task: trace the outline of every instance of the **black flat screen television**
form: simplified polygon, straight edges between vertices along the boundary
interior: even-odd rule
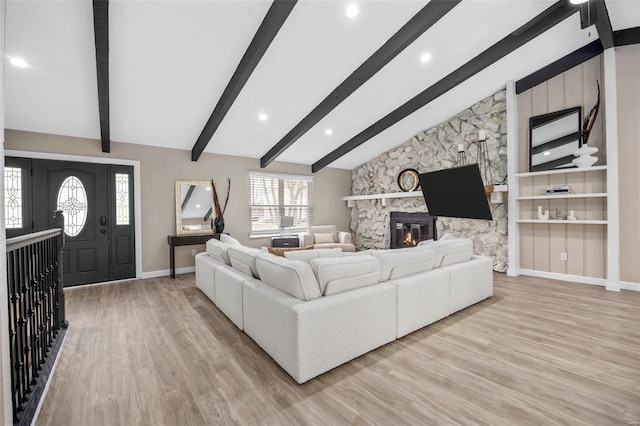
[[[491,212],[479,169],[476,163],[469,165],[420,174],[419,178],[420,184],[430,216],[435,216],[492,220]]]

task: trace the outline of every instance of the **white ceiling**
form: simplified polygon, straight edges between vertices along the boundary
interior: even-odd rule
[[[262,1],[110,1],[110,105],[112,141],[191,150],[272,2]],[[301,0],[294,8],[206,148],[205,152],[260,158],[429,1],[357,1],[361,13],[353,20],[345,16],[347,1]],[[5,70],[5,122],[6,128],[96,139],[100,138],[92,6],[92,1],[6,1],[6,56],[24,58],[31,66],[19,69],[7,63]],[[554,0],[464,0],[290,147],[277,160],[312,164],[549,7]],[[437,124],[503,87],[508,80],[517,80],[587,44],[598,36],[594,27],[580,30],[579,15],[575,15],[404,119],[330,165],[349,170],[410,138],[416,133]],[[640,0],[606,0],[614,31],[640,25]],[[433,59],[424,65],[418,59],[427,50]],[[257,120],[260,112],[268,114],[268,121]],[[328,127],[334,131],[329,137],[324,132]]]

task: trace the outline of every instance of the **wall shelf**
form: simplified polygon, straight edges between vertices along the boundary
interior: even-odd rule
[[[403,198],[418,197],[422,197],[423,195],[422,191],[413,191],[409,192],[402,192],[386,193],[372,194],[356,195],[346,196],[342,199],[347,202],[348,207],[355,207],[355,201],[368,200],[381,200],[382,206],[386,206],[387,199]],[[495,185],[493,192],[508,192],[508,185]]]
[[[586,224],[601,225],[605,225],[609,222],[606,220],[552,220],[524,219],[520,219],[516,220],[517,223],[548,224]]]
[[[572,199],[595,198],[603,198],[607,197],[607,193],[586,193],[582,194],[565,194],[551,195],[529,196],[525,196],[517,197],[516,200],[532,200],[555,199]]]
[[[532,172],[518,173],[515,176],[518,178],[522,178],[539,176],[552,175],[562,174],[579,173],[583,173],[599,171],[603,171],[607,170],[607,165],[599,166],[585,168],[570,168],[553,170]]]

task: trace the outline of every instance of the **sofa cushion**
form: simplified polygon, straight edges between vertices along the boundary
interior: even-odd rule
[[[320,258],[312,260],[310,264],[320,287],[321,293],[326,296],[378,283],[380,278],[380,263],[375,257],[368,255],[360,256]]]
[[[235,246],[241,246],[241,243],[236,239],[227,234],[222,233],[221,235],[220,233],[220,241],[227,244]]]
[[[348,252],[355,252],[355,247],[353,244],[347,243],[324,243],[322,244],[314,244],[313,247],[315,249],[326,249],[337,248],[341,249],[343,253]]]
[[[308,233],[313,234],[318,233],[322,233],[326,234],[330,233],[333,234],[337,232],[337,228],[336,225],[316,225],[314,226],[310,226],[308,229]]]
[[[471,259],[473,255],[473,243],[471,239],[457,238],[447,238],[449,239],[435,241],[427,246],[436,249],[436,254],[434,268],[443,267],[450,265],[467,261]]]
[[[304,250],[300,251],[284,251],[284,257],[288,259],[297,260],[301,260],[310,263],[310,261],[317,258],[332,257],[340,257],[342,254],[342,250],[339,248],[329,248],[325,249]]]
[[[277,289],[301,300],[312,300],[321,297],[319,286],[310,265],[302,261],[296,260],[289,260],[282,257],[266,253],[262,253],[256,260],[256,267],[262,281]]]
[[[230,246],[228,243],[224,243],[214,238],[211,239],[206,242],[206,250],[213,258],[221,261],[230,266],[230,260],[227,251]]]
[[[258,249],[241,246],[230,246],[227,251],[230,261],[232,267],[242,272],[251,277],[259,279],[260,278],[256,267],[256,259],[262,252]]]
[[[380,260],[381,281],[384,281],[431,270],[434,266],[436,251],[429,245],[397,249],[381,250],[373,251],[372,255],[376,257]]]
[[[316,244],[331,243],[337,242],[335,240],[335,233],[315,233],[314,236],[314,240]]]

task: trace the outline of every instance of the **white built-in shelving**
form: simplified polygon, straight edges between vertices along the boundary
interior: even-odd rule
[[[585,174],[597,172],[605,173],[607,169],[606,165],[586,168],[572,168],[553,170],[521,173],[515,174],[519,186],[525,181],[539,177],[545,176],[562,175],[569,175],[579,173]],[[522,202],[537,200],[566,200],[607,198],[608,194],[605,192],[585,192],[581,193],[552,193],[554,194],[545,193],[537,195],[516,196],[515,201]],[[520,217],[516,219],[516,223],[537,224],[574,224],[607,225],[609,221],[602,219],[564,220],[556,220],[552,219],[544,220],[525,218]],[[522,212],[521,207],[518,211]]]
[[[550,219],[546,220],[532,219],[519,219],[515,222],[519,223],[542,224],[584,224],[601,225],[605,225],[609,222],[606,220],[556,220]]]
[[[523,200],[532,200],[555,199],[570,199],[593,198],[603,198],[607,197],[607,193],[586,193],[584,194],[553,194],[530,196],[526,196],[516,197],[516,200],[520,201]]]
[[[602,166],[597,166],[586,168],[576,168],[556,169],[552,170],[531,172],[517,173],[516,176],[517,178],[532,177],[550,175],[565,174],[580,173],[600,171],[606,171],[608,166],[604,165]]]

